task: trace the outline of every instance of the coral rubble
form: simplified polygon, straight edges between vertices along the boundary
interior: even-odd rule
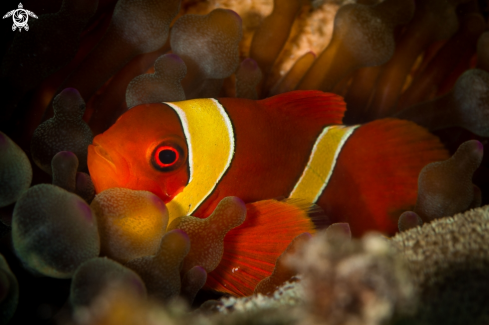
[[[408,230],[394,236],[391,241],[402,253],[412,274],[414,284],[420,289],[419,308],[415,319],[418,324],[485,324],[489,318],[489,309],[487,305],[489,289],[488,273],[489,267],[489,255],[487,250],[489,219],[489,206],[482,207],[449,217],[438,219],[419,227]]]

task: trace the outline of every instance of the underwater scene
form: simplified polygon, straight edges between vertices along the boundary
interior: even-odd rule
[[[483,153],[489,149],[489,1],[479,0],[42,0],[9,0],[1,2],[0,137],[0,324],[108,325],[157,324],[238,325],[411,325],[489,325],[489,155]]]

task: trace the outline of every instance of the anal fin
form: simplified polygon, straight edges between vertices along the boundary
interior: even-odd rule
[[[313,233],[315,228],[314,224],[310,217],[313,213],[318,219],[318,206],[296,200],[287,199],[279,201],[271,199],[247,204],[247,215],[244,223],[228,232],[224,239],[224,252],[221,262],[217,268],[208,274],[205,288],[242,296],[251,295],[258,282],[272,273],[277,259],[297,235],[306,232]]]

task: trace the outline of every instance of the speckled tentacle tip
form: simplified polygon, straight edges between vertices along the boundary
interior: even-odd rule
[[[250,58],[248,58],[242,61],[236,73],[236,98],[243,98],[252,99],[254,100],[258,99],[257,87],[262,79],[263,74],[257,64],[257,62]]]
[[[295,237],[286,249],[278,258],[276,262],[275,267],[271,275],[263,279],[259,282],[255,288],[254,293],[255,294],[272,295],[277,289],[279,287],[287,281],[291,281],[293,277],[297,275],[297,270],[296,270],[288,265],[286,260],[293,254],[313,236],[309,233],[304,233]]]
[[[123,75],[116,75],[117,71],[122,71],[124,67],[140,54],[142,60],[136,63],[139,67],[127,67],[125,73],[131,75],[131,79],[140,73],[140,67],[148,64],[143,55],[157,51],[163,48],[168,38],[170,24],[179,11],[180,5],[180,0],[159,1],[149,0],[132,1],[128,0],[121,0],[116,3],[109,26],[103,37],[94,48],[62,85],[61,87],[72,87],[78,89],[82,97],[88,102],[93,95],[113,76],[117,76],[118,80],[112,83],[110,89],[103,95],[104,99],[93,106],[94,110],[90,117],[89,125],[96,134],[100,133],[106,130],[124,110],[121,106],[125,90],[130,79],[125,80]],[[156,58],[150,57],[150,65]],[[50,117],[48,110],[44,118]],[[103,105],[109,101],[109,105]]]
[[[398,228],[400,232],[401,232],[423,225],[423,221],[419,215],[415,212],[413,211],[405,211],[400,215],[398,223]]]
[[[183,272],[186,272],[196,265],[203,267],[206,272],[211,272],[219,265],[224,251],[224,238],[228,231],[242,224],[246,217],[246,206],[238,197],[226,197],[220,201],[214,211],[209,217],[202,219],[190,216],[176,218],[169,226],[168,229],[181,229],[188,235],[191,245],[190,251],[183,263]]]
[[[49,174],[52,174],[51,162],[56,153],[62,151],[70,151],[77,156],[79,162],[78,171],[86,170],[87,166],[87,157],[88,145],[92,143],[93,135],[88,125],[82,119],[85,108],[85,103],[76,89],[68,88],[62,91],[54,100],[53,104],[55,115],[51,118],[39,125],[34,132],[31,142],[31,147],[32,157],[35,163],[44,171]]]
[[[336,243],[337,245],[348,242],[351,240],[352,236],[350,227],[348,223],[334,223],[329,226],[325,231],[326,235],[328,241]]]
[[[374,6],[355,4],[345,5],[339,9],[335,17],[333,36],[329,45],[321,54],[299,83],[296,89],[319,89],[325,91],[332,91],[336,84],[359,68],[369,66],[377,66],[385,63],[392,57],[395,47],[393,32],[394,27],[409,22],[414,12],[414,2],[409,0],[388,0]]]
[[[110,25],[103,38],[65,83],[63,87],[73,87],[78,89],[82,97],[87,100],[115,73],[138,54],[153,52],[162,47],[168,38],[170,23],[177,14],[180,7],[180,0],[161,1],[149,0],[134,1],[128,0],[121,0],[116,4]]]
[[[203,267],[199,266],[195,266],[184,274],[182,279],[180,296],[186,300],[189,305],[191,305],[195,298],[199,290],[205,285],[207,278],[207,273]]]
[[[69,151],[59,151],[53,158],[51,163],[52,171],[52,184],[78,195],[90,204],[95,195],[95,189],[90,177],[87,173],[81,172],[77,172],[78,166],[78,159],[75,154]]]
[[[96,12],[99,0],[82,0],[70,1],[64,0],[58,12],[41,15],[36,19],[29,20],[29,32],[24,33],[20,32],[16,34],[11,46],[3,58],[2,65],[2,78],[9,80],[2,85],[8,85],[4,91],[13,92],[14,96],[10,92],[9,97],[13,97],[15,102],[7,104],[6,109],[1,112],[10,114],[13,110],[12,106],[16,101],[21,99],[23,93],[35,87],[52,74],[70,62],[78,51],[80,43],[80,35],[90,19]],[[2,113],[0,120],[6,120]]]
[[[431,44],[436,41],[449,39],[456,32],[459,26],[456,10],[457,5],[468,0],[454,0],[450,1],[442,0],[428,0],[416,2],[416,9],[413,18],[406,28],[399,41],[392,59],[386,64],[378,78],[369,109],[369,116],[371,119],[388,116],[396,112],[396,105],[406,79],[417,57]]]
[[[56,278],[71,278],[77,267],[85,261],[99,255],[100,245],[96,219],[87,203],[78,196],[52,184],[40,184],[32,187],[21,196],[15,205],[12,222],[12,239],[15,252],[25,266],[33,272]]]
[[[153,255],[157,252],[160,246],[161,239],[165,233],[168,222],[168,211],[163,201],[151,192],[134,190],[122,188],[110,188],[98,194],[91,203],[91,207],[97,217],[101,243],[101,255],[106,256],[119,262],[124,263],[137,258]]]
[[[474,201],[479,199],[472,183],[472,178],[475,171],[479,166],[482,160],[483,154],[483,146],[478,140],[471,140],[461,144],[453,156],[445,161],[431,163],[424,167],[420,173],[418,180],[418,195],[415,209],[413,210],[425,221],[431,221],[435,219],[456,214],[465,211],[474,204]]]
[[[239,64],[239,43],[242,37],[241,18],[234,11],[223,9],[216,9],[206,15],[187,14],[179,18],[172,27],[170,40],[172,51],[184,60],[188,73],[182,81],[186,99],[216,97],[219,93],[224,78],[228,77],[235,72]]]
[[[144,283],[140,276],[132,270],[110,259],[97,257],[89,260],[80,265],[74,274],[71,284],[69,301],[73,307],[88,306],[93,302],[93,300],[111,285],[122,286],[139,298],[146,298],[146,288]]]
[[[67,151],[61,151],[54,155],[51,163],[52,171],[52,184],[62,188],[70,192],[75,192],[76,188],[76,175],[78,167],[78,159],[74,153]]]
[[[477,69],[472,69],[464,72],[458,79],[452,91],[443,96],[433,100],[413,106],[395,115],[395,117],[412,121],[433,131],[440,129],[456,126],[464,128],[482,137],[489,137],[489,102],[487,98],[489,91],[489,73],[483,70]]]
[[[16,310],[18,304],[19,296],[19,288],[17,280],[4,257],[0,253],[0,325],[4,325],[8,324],[11,318]]]
[[[15,202],[30,186],[32,179],[32,168],[28,158],[24,151],[6,135],[0,131],[0,207],[5,207]]]
[[[181,283],[180,270],[183,260],[188,253],[190,248],[190,241],[186,233],[180,229],[176,229],[166,233],[161,240],[161,245],[157,253],[153,256],[148,256],[135,259],[124,264],[139,274],[145,283],[148,290],[148,295],[161,300],[166,301],[177,296],[181,290]]]
[[[90,204],[95,196],[95,188],[90,176],[86,173],[82,172],[77,172],[76,175],[76,184],[75,193],[79,195],[81,197],[89,204]]]
[[[135,78],[150,71],[159,57],[167,53],[170,49],[170,43],[168,39],[163,46],[155,51],[138,55],[131,60],[107,81],[96,94],[92,97],[88,103],[89,112],[84,117],[89,120],[89,124],[94,134],[97,135],[105,131],[116,122],[119,117],[129,109],[126,103],[126,91],[131,81]]]
[[[181,82],[187,72],[187,68],[183,60],[177,54],[165,54],[157,59],[154,64],[155,72],[152,74],[143,74],[133,79],[129,84],[126,91],[126,99],[127,107],[131,108],[138,105],[144,104],[181,101],[185,100],[185,94]]]

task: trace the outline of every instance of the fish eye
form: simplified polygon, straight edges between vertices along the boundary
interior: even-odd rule
[[[151,163],[155,169],[159,171],[164,172],[172,171],[180,167],[184,160],[184,151],[177,143],[164,142],[156,146],[151,156]]]
[[[155,160],[159,166],[163,168],[171,166],[176,163],[177,159],[178,161],[179,154],[175,148],[167,146],[163,146],[163,147],[158,148],[155,154]]]

